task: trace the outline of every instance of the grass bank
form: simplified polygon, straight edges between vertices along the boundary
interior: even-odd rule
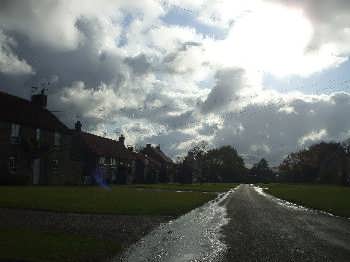
[[[208,183],[204,184],[150,184],[144,185],[146,184],[138,185],[128,185],[127,187],[135,188],[156,189],[163,190],[184,191],[208,192],[224,192],[236,187],[239,184],[229,183]]]
[[[183,214],[200,205],[214,198],[216,194],[206,194],[199,192],[186,192],[141,190],[136,188],[119,187],[117,186],[113,187],[109,190],[97,187],[33,187],[35,186],[22,187],[2,186],[0,189],[0,207],[55,211],[64,212],[91,213],[125,214],[132,215],[170,215],[175,216]]]
[[[270,194],[282,199],[299,204],[304,206],[329,212],[333,214],[346,217],[350,217],[350,187],[345,187],[329,185],[316,185],[294,184],[267,184],[261,186],[267,188],[265,191]]]
[[[46,261],[59,262],[66,262],[70,261],[74,262],[99,261],[103,260],[110,256],[119,252],[121,247],[111,241],[99,240],[70,234],[36,231],[30,229],[20,228],[0,228],[0,261],[31,261],[42,262]]]

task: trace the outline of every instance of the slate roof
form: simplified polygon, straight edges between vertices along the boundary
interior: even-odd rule
[[[174,162],[159,148],[157,147],[147,146],[142,150],[142,154],[143,153],[159,162],[164,163],[171,164]]]
[[[5,93],[0,91],[0,121],[8,122],[28,126],[35,128],[39,128],[52,131],[58,131],[65,132],[69,129],[52,113],[48,110],[32,103],[31,101]]]
[[[130,159],[133,157],[130,151],[123,145],[118,141],[111,139],[102,137],[92,134],[84,132],[80,132],[81,137],[86,147],[92,152],[100,156],[117,157],[125,159]]]

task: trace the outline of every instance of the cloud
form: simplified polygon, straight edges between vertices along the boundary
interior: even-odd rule
[[[6,36],[0,29],[0,72],[5,74],[12,75],[19,75],[34,74],[34,70],[33,69],[24,59],[20,59],[13,51],[13,47],[16,47],[17,43],[13,38]]]
[[[151,64],[147,59],[147,58],[144,54],[140,54],[134,57],[128,57],[125,59],[125,63],[130,66],[134,73],[138,75],[146,74],[146,73],[150,72],[151,68]]]
[[[346,139],[349,134],[350,126],[349,122],[345,120],[346,114],[350,109],[350,94],[345,92],[335,93],[329,95],[315,96],[294,93],[284,94],[266,91],[263,92],[269,92],[269,99],[264,99],[264,103],[257,103],[253,101],[251,104],[246,105],[244,111],[232,111],[224,113],[224,121],[222,126],[216,133],[212,143],[217,145],[230,144],[235,145],[246,157],[249,162],[259,160],[257,159],[264,157],[276,165],[288,153],[302,148],[320,140],[331,140],[340,141]],[[293,114],[285,110],[280,110],[284,108],[294,108]]]
[[[313,27],[313,34],[306,48],[307,53],[311,55],[314,54],[322,54],[331,57],[336,61],[345,61],[350,51],[348,43],[350,39],[349,23],[350,17],[350,2],[346,0],[334,0],[336,1],[318,0],[300,1],[294,0],[267,0],[266,2],[278,3],[293,9],[300,9],[310,21]]]
[[[304,145],[307,143],[314,143],[320,141],[326,137],[327,137],[327,130],[323,129],[317,131],[313,131],[305,135],[298,140],[298,144],[300,145]]]
[[[298,1],[294,0],[290,1],[284,0],[269,0],[269,1],[282,4],[292,8],[299,8],[303,10],[314,26],[315,31],[313,35],[313,38],[309,46],[310,49],[319,49],[322,45],[329,44],[334,44],[341,48],[341,49],[349,51],[349,47],[345,44],[350,38],[349,32],[345,29],[349,27],[350,9],[350,2],[345,0],[336,0],[334,1],[320,0]]]
[[[207,98],[204,102],[201,107],[201,112],[206,113],[225,108],[230,104],[233,100],[238,99],[237,92],[246,87],[246,83],[244,77],[244,73],[245,73],[243,69],[239,69],[233,68],[235,69],[223,69],[218,71],[215,76],[216,82],[215,86],[212,89]]]
[[[212,147],[227,144],[234,145],[250,164],[264,157],[276,164],[286,154],[321,139],[330,140],[346,139],[350,134],[348,117],[350,96],[347,92],[332,93],[328,95],[307,95],[300,92],[280,93],[262,86],[263,72],[271,72],[280,76],[294,74],[306,75],[338,65],[346,59],[341,52],[346,52],[346,32],[342,29],[347,21],[340,19],[339,23],[329,16],[338,35],[344,35],[339,38],[329,32],[330,42],[321,37],[314,49],[306,49],[314,38],[313,31],[320,31],[326,20],[309,10],[313,9],[304,3],[292,8],[284,2],[246,1],[242,4],[226,0],[195,1],[177,0],[170,3],[190,10],[197,24],[180,25],[168,24],[162,19],[174,6],[156,0],[135,1],[84,1],[84,5],[76,1],[13,1],[0,2],[0,80],[3,84],[2,90],[28,98],[30,94],[30,86],[49,82],[49,110],[58,111],[56,115],[71,127],[78,118],[82,121],[84,130],[115,138],[117,134],[124,133],[128,144],[160,143],[162,148],[173,157],[184,154],[191,146],[204,139]],[[196,27],[205,25],[223,32],[223,37],[218,39],[199,33]],[[332,48],[326,47],[329,42],[335,43],[335,55],[330,55]],[[343,6],[337,1],[336,7],[329,8],[333,14]]]

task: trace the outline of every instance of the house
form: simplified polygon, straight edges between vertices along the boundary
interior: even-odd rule
[[[0,92],[0,184],[45,184],[76,184],[81,183],[79,174],[81,173],[80,163],[71,159],[70,154],[71,137],[69,133],[69,129],[51,112],[46,108],[47,104],[47,97],[43,90],[41,93],[32,95],[31,101],[14,96],[6,93]]]
[[[172,182],[173,180],[174,168],[174,164],[172,160],[160,149],[160,145],[155,146],[155,147],[150,144],[147,144],[146,147],[141,150],[141,154],[142,152],[149,160],[149,165],[151,166],[148,168],[154,172],[148,171],[152,174],[156,177],[152,178],[153,180],[154,178],[155,182]]]
[[[129,146],[128,149],[131,155],[132,161],[132,165],[133,169],[132,170],[132,174],[128,182],[131,183],[138,184],[142,184],[146,182],[146,177],[148,164],[149,162],[146,156],[143,154],[139,152],[135,152],[133,148]]]
[[[125,145],[125,138],[122,134],[118,140],[111,139],[84,132],[81,129],[82,126],[79,120],[75,125],[75,130],[71,130],[73,140],[72,149],[72,157],[82,163],[83,170],[82,173],[84,184],[104,183],[108,184],[112,183],[121,184],[131,183],[134,179],[133,178],[135,167],[135,157]]]

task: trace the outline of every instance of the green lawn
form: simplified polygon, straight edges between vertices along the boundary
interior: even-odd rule
[[[138,185],[129,185],[126,187],[135,188],[156,189],[166,190],[183,191],[188,191],[209,192],[224,192],[229,190],[238,186],[238,184],[230,183],[217,183],[213,184],[208,183],[204,184],[150,184],[144,185],[146,184]]]
[[[35,231],[28,229],[10,228],[0,228],[0,261],[41,261],[64,262],[73,261],[71,262],[99,261],[119,252],[121,247],[117,244],[110,241],[105,241],[68,234]]]
[[[262,186],[269,189],[265,189],[266,192],[275,196],[279,198],[299,204],[304,206],[326,211],[339,216],[350,217],[350,188],[348,187],[325,185],[283,184],[267,184]]]
[[[211,199],[215,198],[215,194],[206,194],[199,192],[151,191],[153,190],[143,190],[135,188],[121,187],[116,186],[109,190],[96,187],[43,187],[25,186],[21,187],[5,186],[0,186],[0,207],[21,208],[69,212],[90,213],[104,213],[119,214],[142,215],[179,215],[187,212],[194,208],[203,204]]]

